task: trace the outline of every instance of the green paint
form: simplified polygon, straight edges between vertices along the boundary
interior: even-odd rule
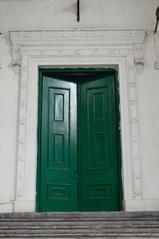
[[[119,137],[117,127],[118,122],[116,81],[114,70],[110,70],[68,69],[59,72],[54,70],[40,70],[39,97],[38,155],[38,163],[37,204],[37,211],[105,211],[120,210],[120,183],[121,185],[120,172]]]

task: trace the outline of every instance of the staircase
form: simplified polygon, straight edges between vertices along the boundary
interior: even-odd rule
[[[93,212],[89,213],[24,213],[0,214],[0,238],[40,238],[49,238],[56,239],[60,238],[71,239],[79,239],[96,238],[100,239],[107,238],[107,239],[114,238],[126,238],[124,239],[133,238],[159,238],[159,212],[109,212],[101,212],[95,213]]]

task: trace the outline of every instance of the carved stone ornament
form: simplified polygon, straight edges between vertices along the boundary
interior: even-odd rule
[[[120,29],[116,30],[96,29],[91,29],[79,30],[39,30],[23,31],[17,30],[9,32],[12,44],[13,58],[12,65],[19,70],[21,65],[21,70],[19,75],[20,79],[19,114],[18,131],[17,173],[15,212],[19,210],[26,202],[30,211],[35,211],[36,179],[37,143],[37,117],[38,107],[38,67],[58,67],[62,68],[69,67],[95,67],[114,68],[118,70],[119,76],[120,109],[121,119],[122,162],[123,168],[122,170],[125,206],[135,201],[133,209],[140,200],[142,203],[142,193],[141,166],[139,140],[139,132],[136,81],[136,70],[142,71],[144,64],[144,48],[145,30],[126,30]],[[129,206],[124,210],[131,210]]]
[[[159,35],[157,33],[155,34],[154,35],[154,45],[155,59],[156,57],[154,64],[154,68],[155,70],[159,70],[159,44],[158,43],[159,39]]]
[[[18,31],[11,31],[10,34],[11,40],[13,44],[13,66],[20,66],[21,58],[21,49],[26,48],[38,47],[45,48],[50,48],[56,50],[54,54],[56,55],[60,55],[60,51],[65,50],[65,54],[69,55],[70,54],[82,55],[93,54],[98,54],[102,55],[109,54],[107,55],[118,54],[127,54],[127,49],[134,51],[134,59],[135,65],[140,67],[144,65],[144,47],[143,47],[145,36],[145,30],[94,30],[86,30],[52,30]],[[70,49],[72,50],[70,53]]]
[[[144,66],[145,60],[144,49],[144,45],[142,42],[141,44],[139,43],[137,44],[135,44],[134,51],[134,59],[136,67],[138,72],[142,72]]]
[[[21,48],[20,46],[15,44],[14,46],[13,44],[12,51],[12,62],[10,63],[10,67],[12,67],[14,71],[14,72],[18,74],[20,72],[21,64],[21,58],[22,60],[21,52]]]
[[[13,69],[14,71],[14,72],[18,74],[20,72],[21,66],[21,62],[19,61],[15,61],[13,60],[10,65]]]

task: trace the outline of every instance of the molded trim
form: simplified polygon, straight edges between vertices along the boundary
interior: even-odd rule
[[[122,161],[122,173],[124,196],[124,200],[128,201],[131,200],[135,203],[135,201],[142,200],[142,182],[139,141],[137,95],[136,75],[139,70],[143,69],[144,59],[143,45],[145,37],[145,30],[103,30],[94,29],[92,30],[84,30],[72,30],[34,31],[14,31],[10,32],[10,36],[12,44],[13,56],[13,67],[16,71],[20,89],[19,106],[18,135],[17,168],[16,201],[26,200],[35,202],[36,194],[36,174],[37,146],[38,90],[38,68],[74,68],[113,68],[118,69],[119,75],[120,107],[121,123]],[[136,210],[141,208],[137,206]],[[126,206],[126,210],[130,209]]]

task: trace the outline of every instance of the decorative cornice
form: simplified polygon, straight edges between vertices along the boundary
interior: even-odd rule
[[[67,50],[72,51],[74,55],[87,55],[89,50],[90,51],[89,55],[93,54],[100,55],[103,51],[105,56],[105,54],[112,55],[112,54],[116,55],[120,54],[124,55],[124,50],[127,49],[134,51],[134,61],[136,65],[140,67],[144,65],[144,56],[143,45],[145,37],[145,30],[140,29],[136,30],[126,29],[111,30],[101,29],[103,30],[95,29],[88,29],[83,30],[38,30],[14,31],[10,31],[10,38],[15,50],[13,54],[13,61],[19,64],[20,56],[17,57],[17,52],[24,48],[29,48],[34,47],[39,48],[44,48],[48,47],[52,50],[65,50],[67,55]],[[120,53],[117,52],[120,51]]]
[[[135,44],[141,44],[144,42],[145,34],[145,30],[51,30],[45,30],[41,31],[35,30],[37,31],[10,31],[10,35],[13,45],[24,47],[30,47],[34,46],[40,47],[44,46],[53,47],[58,48],[56,47],[71,48],[83,47],[90,48],[100,47],[115,46],[124,46],[122,47],[132,46]]]

